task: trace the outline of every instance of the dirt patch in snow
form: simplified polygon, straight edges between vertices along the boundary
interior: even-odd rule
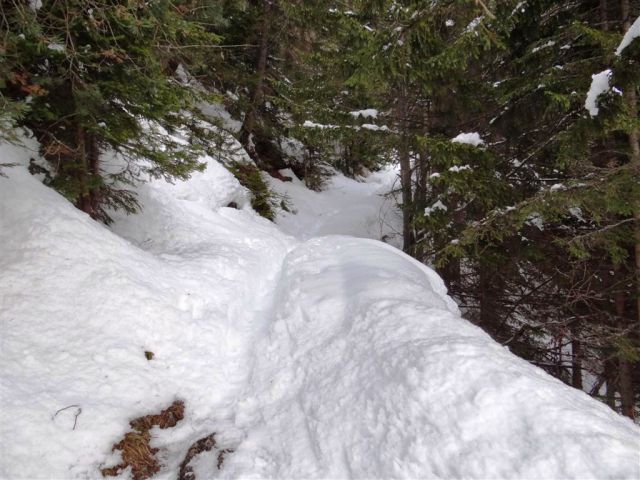
[[[184,418],[184,402],[176,400],[171,406],[155,415],[148,415],[135,419],[130,422],[133,431],[126,433],[121,441],[113,445],[113,451],[120,450],[123,462],[113,467],[101,469],[103,477],[116,476],[130,466],[133,480],[146,480],[152,476],[160,470],[160,465],[155,455],[159,450],[150,446],[151,435],[149,430],[155,426],[164,429],[171,428]]]
[[[202,453],[206,452],[218,447],[215,438],[215,432],[209,435],[200,439],[192,444],[180,466],[178,480],[196,480],[196,476],[191,465],[191,462],[194,458]],[[232,449],[219,450],[217,458],[217,467],[219,471],[224,461],[225,455],[233,452]]]

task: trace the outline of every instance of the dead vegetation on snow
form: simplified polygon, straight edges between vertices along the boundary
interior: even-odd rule
[[[133,480],[147,480],[160,471],[161,466],[156,457],[159,449],[150,447],[151,436],[150,430],[156,426],[162,429],[173,428],[184,416],[185,407],[183,401],[175,401],[172,405],[158,414],[142,416],[131,421],[130,425],[133,431],[126,433],[121,441],[113,445],[112,451],[121,451],[122,462],[116,466],[102,469],[101,472],[104,477],[116,477],[130,466]],[[227,454],[232,453],[232,449],[218,449],[217,445],[215,432],[198,440],[191,445],[180,465],[178,480],[197,480],[190,462],[197,456],[214,448],[218,450],[217,463],[218,470],[220,469]]]
[[[184,402],[175,400],[171,406],[156,415],[148,415],[135,419],[130,422],[133,431],[126,433],[121,441],[113,445],[113,451],[120,450],[123,461],[117,466],[102,469],[101,472],[104,477],[118,476],[126,468],[131,467],[133,480],[146,480],[152,476],[160,470],[160,465],[156,457],[157,449],[150,446],[151,437],[150,430],[155,426],[164,429],[173,427],[184,418]]]

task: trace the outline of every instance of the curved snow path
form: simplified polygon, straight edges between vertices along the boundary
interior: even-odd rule
[[[474,478],[483,479],[532,478],[639,478],[640,434],[632,422],[508,352],[479,329],[461,318],[437,274],[381,242],[345,237],[315,238],[297,247],[286,257],[275,301],[274,320],[269,335],[255,346],[258,358],[248,398],[241,407],[237,423],[248,436],[227,459],[221,476],[225,478]]]

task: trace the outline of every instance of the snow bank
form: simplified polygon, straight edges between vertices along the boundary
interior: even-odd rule
[[[572,478],[638,478],[640,442],[639,430],[631,421],[512,355],[476,327],[461,319],[454,304],[446,297],[443,283],[434,273],[393,248],[377,242],[345,237],[326,237],[311,240],[291,252],[285,262],[275,303],[274,319],[269,336],[256,346],[261,355],[246,399],[238,417],[238,425],[249,433],[221,472],[224,478]]]
[[[638,17],[625,34],[621,42],[614,53],[618,56],[622,55],[623,50],[627,48],[632,42],[636,38],[640,37],[640,17]]]
[[[599,108],[597,104],[597,100],[599,96],[609,91],[610,87],[609,81],[612,74],[611,69],[607,69],[599,73],[592,75],[592,82],[585,101],[585,109],[587,109],[591,117],[597,116],[599,112]]]
[[[241,202],[246,194],[229,173],[208,157],[208,170],[185,183],[152,182],[138,190],[144,213],[129,217],[117,216],[113,231],[93,221],[26,171],[27,158],[38,155],[34,143],[30,150],[0,145],[0,157],[23,165],[3,170],[10,178],[0,177],[0,293],[1,347],[0,378],[2,405],[0,412],[0,478],[56,479],[73,478],[100,478],[99,467],[117,464],[110,447],[122,437],[132,418],[164,409],[176,398],[186,401],[186,417],[176,428],[154,432],[154,445],[162,448],[167,477],[176,478],[177,467],[192,442],[215,431],[232,431],[219,426],[235,412],[238,392],[243,391],[249,375],[252,342],[264,319],[261,309],[270,303],[269,292],[292,240],[251,211],[223,208],[230,199]],[[144,359],[147,349],[155,354],[153,361]]]

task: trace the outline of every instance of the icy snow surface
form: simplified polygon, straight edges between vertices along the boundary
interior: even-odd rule
[[[119,215],[111,229],[92,221],[26,171],[28,157],[37,157],[37,146],[29,140],[27,149],[0,144],[0,159],[22,165],[4,170],[9,178],[0,177],[0,479],[100,479],[100,468],[118,463],[110,448],[128,430],[128,420],[166,408],[175,398],[185,400],[186,416],[175,428],[151,432],[164,469],[154,478],[173,480],[190,444],[215,431],[220,447],[234,449],[218,472],[216,450],[202,454],[192,463],[198,478],[639,478],[640,430],[629,420],[517,358],[460,317],[437,274],[383,242],[353,237],[312,235],[340,232],[379,238],[381,230],[372,223],[349,225],[347,218],[374,217],[364,204],[385,202],[377,196],[392,176],[386,171],[360,183],[336,176],[325,193],[306,192],[298,181],[279,185],[299,214],[279,216],[280,229],[249,210],[246,191],[211,157],[206,171],[176,185],[155,181],[137,188],[144,213],[128,217]],[[146,361],[145,350],[155,352],[154,360]],[[242,209],[225,208],[230,201]]]

